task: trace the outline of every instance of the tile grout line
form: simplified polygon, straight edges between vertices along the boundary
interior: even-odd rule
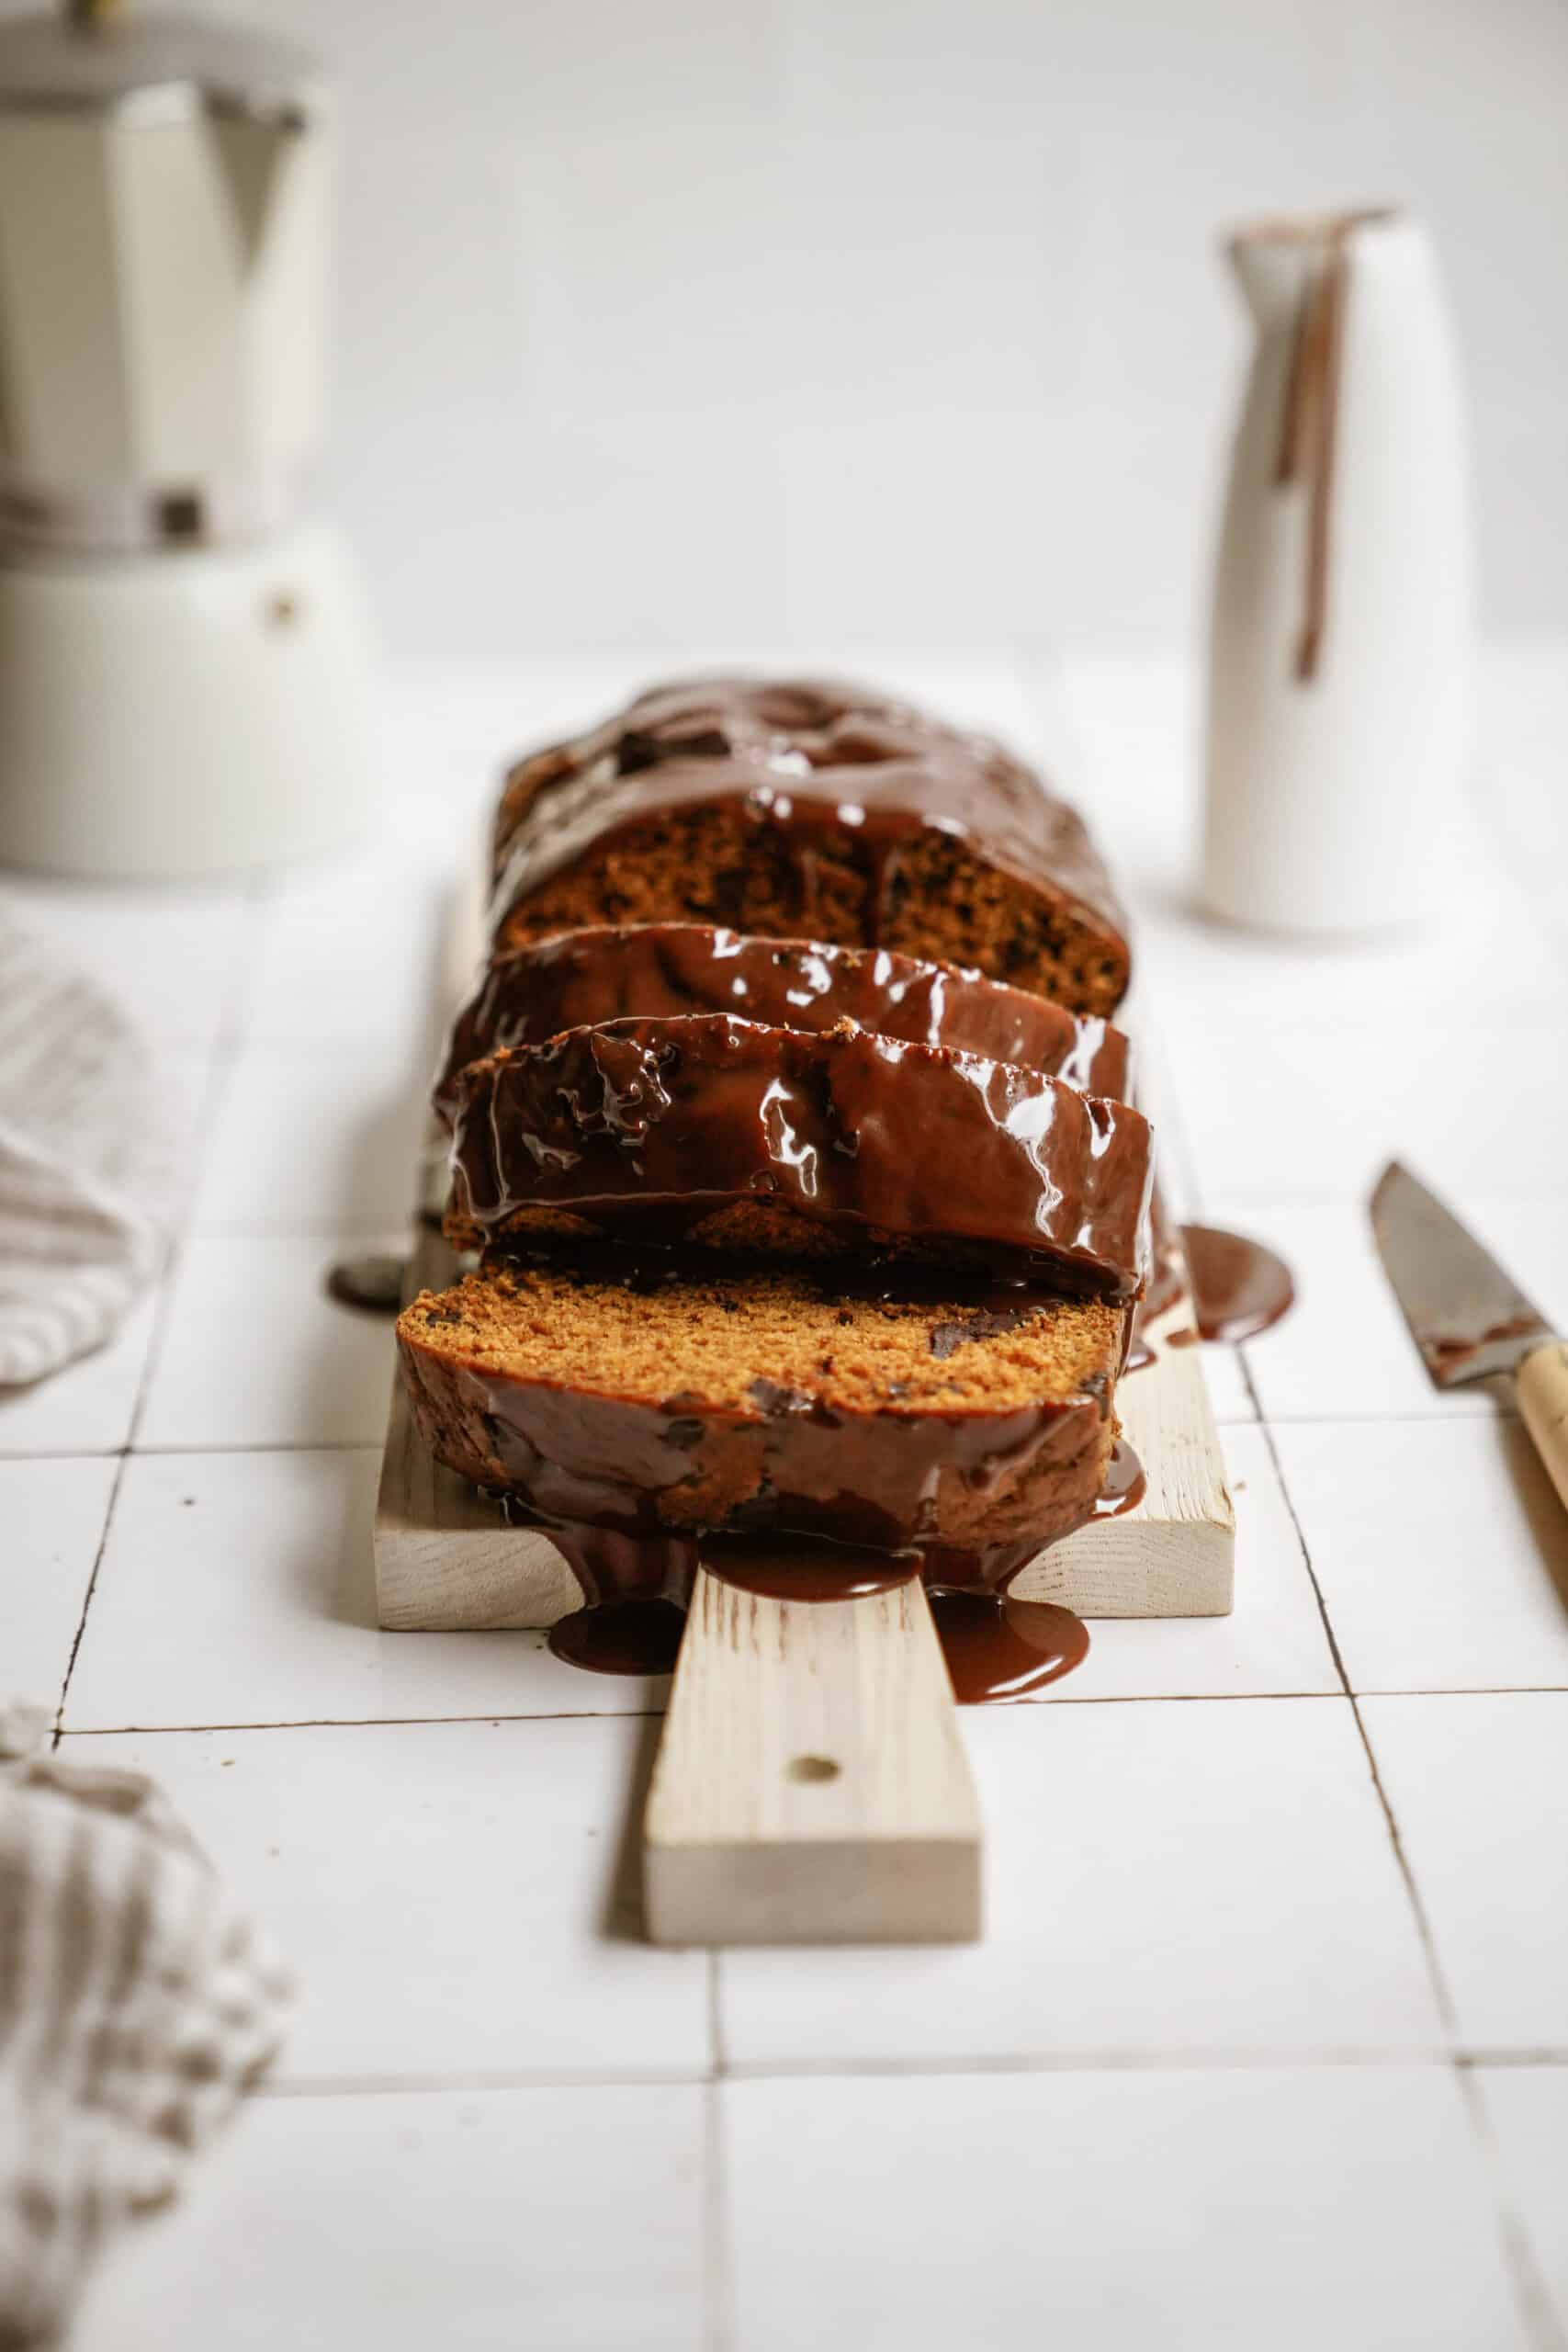
[[[642,1708],[555,1710],[513,1712],[480,1709],[470,1713],[140,1724],[76,1723],[62,1732],[64,1738],[155,1738],[323,1729],[355,1731],[379,1728],[570,1722],[621,1722],[660,1719],[668,1710],[660,1705]],[[1343,1690],[1148,1692],[1072,1697],[1063,1693],[1020,1704],[1059,1707],[1196,1705],[1292,1702],[1337,1703],[1348,1696]],[[1406,1690],[1381,1690],[1360,1692],[1360,1698],[1438,1701],[1486,1697],[1568,1696],[1568,1684],[1481,1686]],[[512,1638],[527,1638],[527,1629],[489,1629]],[[1093,1621],[1115,1625],[1123,1620]]]
[[[1404,1887],[1440,2018],[1451,2046],[1458,2042],[1458,2021],[1453,2001],[1438,1953],[1435,1937],[1348,1670],[1269,1419],[1266,1414],[1245,1342],[1235,1350],[1244,1385],[1258,1416],[1258,1424],[1315,1600],[1327,1647],[1359,1739],[1375,1795],[1382,1810],[1396,1865]],[[1203,1206],[1201,1188],[1194,1187],[1194,1200]]]
[[[71,1685],[114,1524],[116,1511],[167,1329],[180,1267],[194,1219],[197,1182],[193,1170],[177,1204],[158,1278],[152,1330],[138,1378],[123,1445],[116,1450],[117,1466],[110,1486],[103,1524],[67,1659],[53,1720],[51,1746],[57,1750],[64,1735],[63,1720]],[[198,1134],[206,1135],[231,1077],[243,1044],[243,1012],[242,999],[247,978],[246,949],[254,946],[251,934],[259,930],[259,884],[253,882],[246,892],[245,920],[219,1023],[210,1047],[198,1111]]]
[[[1448,2064],[1468,2118],[1472,2143],[1488,2181],[1500,2253],[1522,2324],[1540,2352],[1562,2352],[1565,2340],[1522,2217],[1514,2203],[1478,2077],[1461,2057],[1457,2010],[1438,1951],[1436,1938],[1356,1691],[1351,1683],[1269,1415],[1265,1411],[1246,1345],[1237,1348],[1239,1366],[1315,1599],[1327,1645],[1356,1727],[1419,1939],[1438,2014],[1449,2041]],[[1202,1201],[1195,1166],[1190,1164],[1193,1200]],[[1413,1416],[1404,1418],[1423,1420],[1440,1417]]]
[[[1258,1425],[1314,1597],[1330,1655],[1349,1708],[1413,1917],[1440,2019],[1452,2047],[1459,2042],[1457,2011],[1437,1949],[1436,1939],[1355,1690],[1350,1679],[1271,1426],[1259,1408]],[[1238,1350],[1243,1378],[1255,1405],[1260,1403],[1245,1345]]]
[[[1457,2086],[1491,2187],[1492,2200],[1505,2261],[1525,2328],[1540,2352],[1565,2352],[1568,2341],[1525,2220],[1515,2197],[1479,2073],[1474,2065],[1456,2059],[1452,2064]]]
[[[852,2054],[839,2058],[767,2059],[729,2065],[720,2080],[704,2064],[626,2070],[480,2069],[414,2075],[290,2075],[260,2083],[249,2096],[268,2100],[545,2089],[682,2087],[721,2093],[724,2084],[822,2079],[896,2080],[1048,2074],[1133,2074],[1420,2070],[1427,2073],[1479,2074],[1490,2071],[1568,2068],[1568,2048],[1454,2049],[1446,2044],[1380,2047],[1147,2048],[1024,2051],[887,2057]]]
[[[1410,1907],[1441,2023],[1448,2037],[1447,2065],[1466,2116],[1472,2144],[1487,2182],[1493,2219],[1504,2267],[1521,2323],[1539,2352],[1568,2352],[1568,2338],[1563,2335],[1529,2232],[1512,2193],[1477,2073],[1462,2053],[1457,2008],[1438,1951],[1434,1930],[1356,1692],[1352,1687],[1270,1424],[1264,1413],[1245,1345],[1238,1351],[1244,1381],[1259,1414],[1259,1425],[1313,1589],[1335,1667],[1339,1673]]]
[[[638,1708],[557,1710],[532,1712],[479,1709],[466,1713],[299,1718],[295,1719],[141,1724],[73,1724],[63,1736],[68,1738],[167,1737],[326,1729],[354,1731],[402,1726],[525,1724],[537,1722],[660,1720],[668,1711],[663,1705]],[[1338,1703],[1346,1694],[1337,1690],[1280,1691],[1229,1691],[1110,1694],[1072,1699],[1063,1695],[1020,1702],[1015,1713],[1034,1706],[1060,1707],[1267,1704],[1278,1702]],[[1511,1689],[1502,1693],[1427,1692],[1376,1694],[1420,1698],[1515,1694]],[[491,1629],[510,1638],[528,1638],[528,1629]],[[1557,1685],[1543,1695],[1557,1695]]]
[[[711,2073],[702,2083],[702,2305],[701,2323],[703,2352],[736,2352],[738,2337],[735,2299],[735,2267],[731,2222],[732,2213],[726,2121],[721,2081]]]

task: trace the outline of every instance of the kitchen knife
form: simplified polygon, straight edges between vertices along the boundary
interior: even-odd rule
[[[1397,1161],[1386,1167],[1371,1198],[1373,1234],[1387,1273],[1432,1381],[1443,1390],[1499,1374],[1514,1375],[1521,1417],[1562,1499],[1568,1505],[1568,1348],[1541,1314],[1445,1205]]]

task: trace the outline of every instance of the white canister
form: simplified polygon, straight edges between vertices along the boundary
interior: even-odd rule
[[[1257,345],[1235,443],[1214,586],[1210,651],[1203,901],[1218,916],[1267,929],[1349,933],[1409,922],[1438,913],[1454,894],[1456,824],[1472,743],[1472,563],[1468,437],[1456,348],[1438,269],[1424,227],[1393,209],[1259,223],[1237,232],[1228,248],[1254,319]]]

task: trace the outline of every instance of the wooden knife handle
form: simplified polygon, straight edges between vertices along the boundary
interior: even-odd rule
[[[1517,1386],[1519,1408],[1533,1442],[1564,1505],[1568,1507],[1568,1343],[1554,1340],[1533,1352],[1517,1367]]]

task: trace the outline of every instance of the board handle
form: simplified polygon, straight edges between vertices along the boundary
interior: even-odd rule
[[[863,1598],[817,1602],[777,1600],[739,1589],[699,1567],[644,1821],[644,1912],[649,1939],[662,1945],[973,1941],[981,1932],[982,1841],[979,1813],[946,1668],[919,1579]]]
[[[1525,1358],[1517,1370],[1517,1391],[1520,1413],[1538,1453],[1562,1502],[1568,1507],[1568,1343],[1554,1340]]]

